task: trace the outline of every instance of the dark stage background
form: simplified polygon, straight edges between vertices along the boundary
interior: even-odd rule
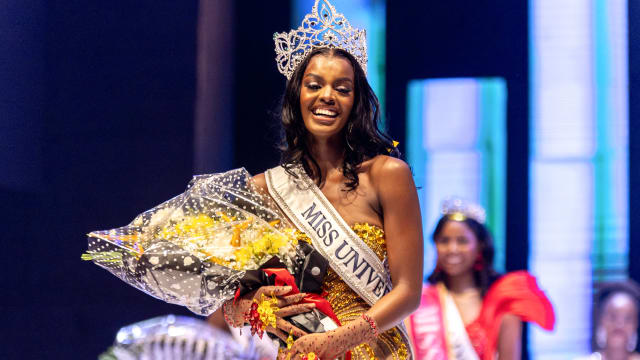
[[[1,238],[0,359],[92,359],[108,347],[121,326],[165,313],[190,314],[187,310],[158,301],[130,287],[97,266],[80,260],[89,230],[114,228],[128,223],[135,215],[184,190],[193,173],[219,171],[227,167],[246,167],[252,174],[277,164],[277,122],[274,116],[285,82],[274,64],[272,33],[290,29],[290,10],[287,2],[246,4],[229,0],[207,7],[195,1],[66,1],[62,2],[7,0],[0,3],[0,143],[0,217],[3,227]],[[387,1],[386,101],[390,134],[403,145],[407,81],[427,77],[498,76],[506,78],[508,89],[508,137],[507,270],[527,268],[528,230],[528,78],[527,1],[450,1]],[[232,58],[229,68],[213,79],[214,95],[198,99],[199,77],[211,63],[202,65],[207,54]],[[223,37],[210,39],[208,51],[197,46],[199,29],[214,29],[222,17]],[[199,130],[203,122],[217,129],[204,138]],[[637,280],[638,266],[630,263],[632,274]],[[231,45],[217,48],[226,39]],[[216,16],[202,17],[205,10]]]

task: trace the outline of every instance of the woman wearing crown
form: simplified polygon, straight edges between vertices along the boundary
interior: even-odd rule
[[[538,287],[534,278],[525,271],[519,271],[500,276],[494,271],[492,263],[494,252],[490,233],[484,225],[485,211],[477,205],[463,202],[459,198],[444,201],[442,208],[443,215],[436,225],[433,236],[437,251],[436,268],[428,278],[429,285],[424,287],[420,307],[407,321],[417,359],[521,359],[520,353],[522,321],[533,321],[548,331],[554,327],[554,312],[549,300]]]
[[[411,357],[412,352],[402,321],[417,308],[420,299],[422,256],[421,216],[415,187],[408,165],[397,158],[399,154],[392,140],[378,129],[379,104],[366,78],[366,45],[364,31],[352,28],[346,19],[326,1],[317,0],[310,14],[306,16],[301,27],[288,33],[275,34],[278,69],[287,79],[281,114],[283,137],[281,165],[255,177],[257,184],[270,194],[287,216],[329,262],[330,268],[323,281],[323,290],[342,326],[320,333],[306,334],[289,326],[270,330],[284,339],[289,332],[299,336],[282,357],[317,357],[328,360],[348,354],[353,358],[402,359]],[[245,296],[241,300],[226,304],[225,311],[232,324],[244,323],[243,315],[258,293],[281,295],[288,289],[271,288]]]

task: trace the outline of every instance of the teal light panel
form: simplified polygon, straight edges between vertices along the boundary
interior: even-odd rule
[[[627,153],[628,107],[626,14],[627,4],[625,0],[562,1],[548,0],[530,0],[530,94],[531,106],[530,127],[531,131],[530,176],[530,268],[551,299],[556,312],[556,331],[547,334],[533,325],[529,341],[530,353],[534,359],[570,359],[590,352],[593,282],[625,277],[628,248],[628,172]]]
[[[435,250],[430,236],[440,215],[440,202],[448,196],[458,196],[483,205],[487,210],[487,223],[493,234],[496,247],[496,269],[504,271],[505,197],[506,146],[505,139],[506,113],[506,82],[499,78],[453,78],[449,79],[428,79],[411,81],[408,87],[408,112],[406,140],[407,159],[412,168],[419,191],[425,238],[425,276],[432,272],[435,262]]]

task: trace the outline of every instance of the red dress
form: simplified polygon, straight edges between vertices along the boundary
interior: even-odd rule
[[[484,298],[481,311],[477,319],[466,326],[467,333],[472,344],[480,359],[487,360],[492,360],[496,351],[502,317],[507,314],[517,315],[523,322],[534,322],[546,330],[552,330],[555,322],[554,312],[551,304],[547,297],[537,285],[535,278],[526,271],[517,271],[505,275],[496,281],[489,289]]]

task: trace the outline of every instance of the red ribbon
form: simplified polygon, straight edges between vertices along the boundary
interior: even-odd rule
[[[275,275],[275,286],[291,286],[292,290],[284,296],[299,294],[300,292],[295,283],[295,278],[286,269],[280,268],[268,268],[263,270],[268,276]],[[341,323],[333,311],[329,302],[323,296],[313,293],[311,293],[306,295],[301,302],[304,303],[311,303],[315,304],[316,308],[331,318],[338,326],[342,325]]]

